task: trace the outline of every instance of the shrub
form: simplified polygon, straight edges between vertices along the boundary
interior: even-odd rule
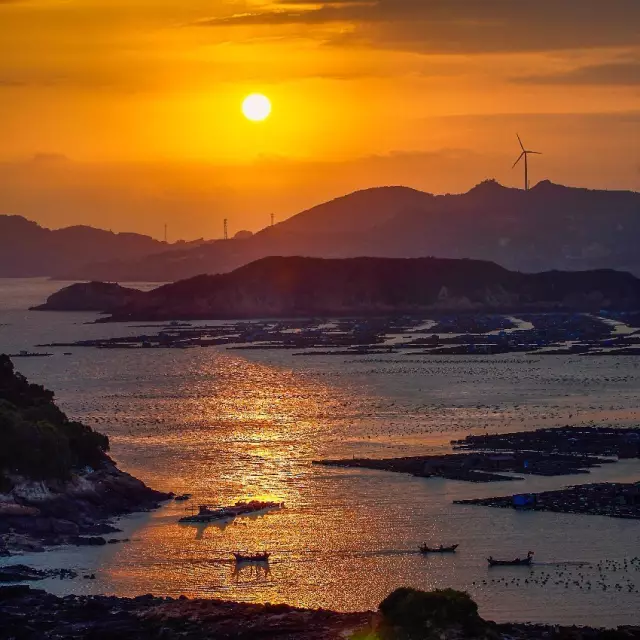
[[[469,631],[477,629],[484,623],[478,614],[477,605],[467,593],[449,589],[426,592],[411,588],[403,587],[392,592],[379,606],[385,624],[400,631],[407,637],[425,638],[438,630],[454,626],[460,626]]]
[[[21,375],[15,372],[11,360],[6,356],[0,354],[0,486],[8,486],[6,475],[10,472],[38,480],[53,478],[67,479],[73,470],[89,465],[96,468],[107,459],[106,454],[109,448],[109,442],[107,437],[78,422],[71,421],[54,403],[52,393],[40,385],[31,384]]]

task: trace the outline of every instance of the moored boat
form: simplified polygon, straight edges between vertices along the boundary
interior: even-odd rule
[[[513,560],[496,560],[491,556],[487,559],[489,567],[502,566],[531,566],[533,559],[533,552],[529,551],[526,558],[522,559],[521,558],[517,558]]]
[[[440,545],[436,547],[431,547],[426,544],[422,544],[419,548],[420,553],[424,554],[433,553],[455,553],[459,545],[457,544],[446,546]]]
[[[213,508],[209,505],[200,505],[198,513],[183,517],[178,521],[182,523],[206,523],[221,520],[232,519],[239,516],[247,515],[269,510],[284,508],[284,503],[270,502],[264,502],[253,500],[249,502],[239,501],[235,505],[227,507]]]

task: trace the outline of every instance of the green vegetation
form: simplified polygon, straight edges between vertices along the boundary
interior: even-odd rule
[[[486,623],[479,617],[477,605],[467,593],[449,589],[426,592],[407,587],[403,587],[394,591],[380,604],[379,609],[384,623],[380,635],[384,638],[399,638],[415,639],[440,638],[443,630],[457,628],[474,635],[482,630]]]
[[[40,385],[29,383],[24,376],[14,371],[13,362],[5,355],[0,355],[0,490],[5,491],[12,487],[8,476],[15,474],[38,480],[68,478],[73,470],[87,466],[98,467],[107,459],[106,453],[110,447],[107,437],[78,422],[71,421],[54,403],[54,394]]]

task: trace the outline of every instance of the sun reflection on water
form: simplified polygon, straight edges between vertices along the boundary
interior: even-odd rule
[[[531,547],[545,557],[611,558],[640,539],[631,529],[636,523],[590,521],[577,540],[570,515],[532,514],[531,520],[506,511],[453,506],[453,499],[485,496],[488,488],[401,475],[313,466],[312,459],[358,455],[391,456],[447,449],[450,439],[471,431],[502,430],[569,423],[580,405],[593,417],[604,408],[603,367],[615,365],[578,360],[569,366],[564,362],[473,364],[458,359],[412,364],[345,363],[340,359],[295,360],[288,354],[242,353],[199,349],[146,353],[92,354],[91,377],[79,382],[76,371],[66,380],[52,380],[68,412],[110,434],[114,455],[123,468],[161,490],[194,494],[190,503],[174,503],[123,526],[130,543],[77,552],[99,578],[81,588],[132,596],[142,593],[215,597],[359,610],[376,606],[395,586],[407,585],[425,588],[453,586],[470,590],[490,617],[548,620],[553,595],[532,591],[495,591],[471,586],[479,576],[486,577],[486,556],[500,550],[514,554]],[[204,526],[177,524],[184,511],[199,504],[226,505],[252,499],[286,502],[285,510]],[[591,598],[563,593],[562,607],[553,604],[557,621],[566,607],[568,620],[597,612],[603,625],[610,606],[600,593]],[[614,415],[634,410],[636,385],[631,371],[628,387],[614,386],[606,408]],[[416,554],[417,545],[425,541],[461,544],[454,558],[423,558]],[[232,551],[271,551],[268,568],[235,566]],[[566,479],[527,479],[527,490],[566,484]],[[620,463],[604,472],[637,477],[637,471]],[[511,486],[491,486],[491,493],[510,492]],[[634,606],[629,602],[627,621],[632,622]]]

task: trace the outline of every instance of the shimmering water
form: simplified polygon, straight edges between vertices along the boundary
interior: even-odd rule
[[[207,349],[126,351],[73,349],[70,357],[57,350],[52,358],[16,360],[19,371],[55,390],[65,411],[108,434],[119,465],[157,488],[195,494],[191,503],[173,503],[152,514],[142,514],[120,521],[131,543],[95,549],[64,549],[23,559],[37,566],[69,566],[98,575],[95,581],[46,581],[44,586],[57,592],[184,595],[278,602],[352,610],[374,608],[391,589],[401,585],[429,588],[450,586],[467,589],[480,604],[482,614],[493,619],[610,625],[640,623],[637,607],[640,572],[629,560],[638,554],[640,522],[551,513],[524,513],[451,504],[456,499],[559,487],[602,479],[640,481],[640,463],[624,461],[578,478],[529,478],[522,482],[479,485],[369,471],[334,469],[311,465],[314,459],[330,457],[407,455],[448,449],[450,440],[471,432],[504,431],[570,424],[637,424],[640,369],[636,357],[604,358],[501,356],[483,358],[395,356],[353,359],[342,356],[298,357],[283,351],[242,351]],[[91,325],[94,315],[25,312],[60,283],[0,280],[0,351],[31,349],[38,342],[140,333],[142,329],[120,325]],[[253,497],[285,501],[286,510],[219,526],[178,525],[177,521],[189,504],[225,504]],[[522,554],[535,549],[538,563],[533,569],[487,570],[485,556]],[[229,552],[264,548],[274,554],[268,570],[252,566],[236,571]],[[421,541],[461,544],[456,556],[423,558],[414,552]]]

